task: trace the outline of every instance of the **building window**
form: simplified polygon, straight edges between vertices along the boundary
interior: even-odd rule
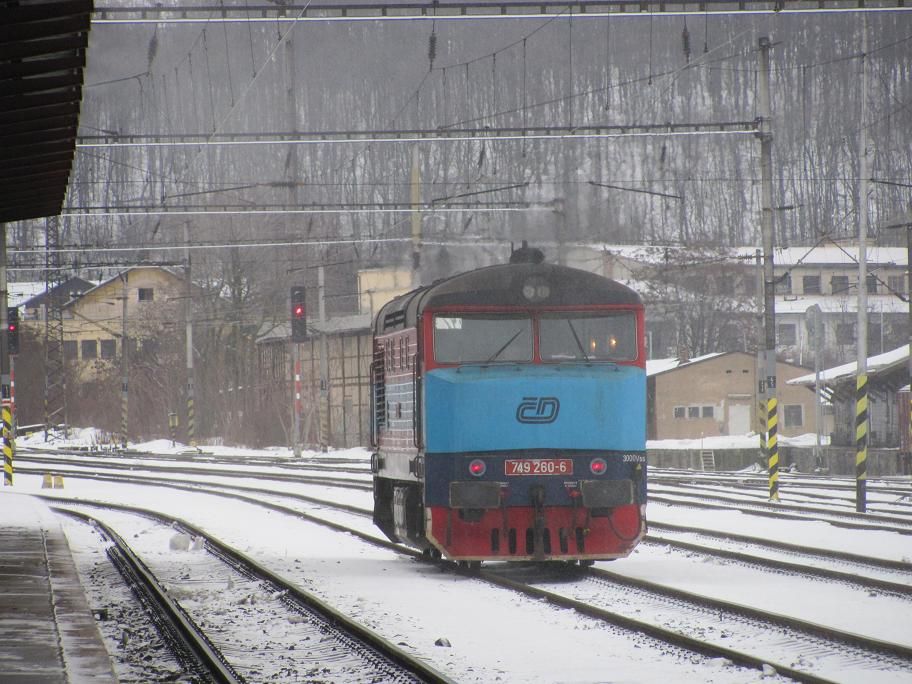
[[[687,410],[688,412],[688,419],[698,419],[700,416],[700,406],[689,406]]]
[[[786,295],[792,293],[792,283],[790,273],[786,273],[775,279],[775,288],[776,294]]]
[[[830,283],[832,294],[836,294],[847,293],[849,289],[849,278],[845,275],[835,275],[831,277]]]
[[[702,418],[714,418],[714,406],[702,406]]]
[[[83,360],[97,359],[97,340],[82,340],[80,346],[81,356]]]
[[[892,276],[888,276],[888,286],[891,293],[905,294],[907,293],[905,276],[897,275]]]
[[[866,280],[867,294],[876,294],[878,291],[878,278],[874,275],[867,275]]]
[[[799,404],[797,405],[785,405],[783,413],[784,427],[801,427],[803,424],[803,406]]]
[[[797,340],[796,325],[791,323],[782,323],[777,326],[778,345],[788,346],[795,345]]]
[[[154,292],[153,288],[138,288],[138,301],[153,301],[154,297]]]
[[[838,323],[836,327],[836,344],[845,345],[853,344],[855,340],[855,323]]]
[[[686,412],[685,407],[681,406],[675,406],[674,409],[674,419],[684,419],[686,416]]]
[[[821,290],[820,275],[810,275],[808,276],[803,276],[802,282],[803,284],[803,293],[806,295],[815,294],[821,294]]]
[[[72,340],[68,341],[63,341],[63,348],[64,358],[68,360],[73,360],[77,359],[78,355],[78,346],[76,341]]]
[[[116,341],[112,339],[103,339],[100,343],[101,359],[114,359],[116,356]]]

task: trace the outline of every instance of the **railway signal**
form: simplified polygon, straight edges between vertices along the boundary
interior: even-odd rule
[[[8,354],[15,355],[19,353],[19,316],[18,307],[8,307],[8,329],[7,340]]]
[[[291,337],[291,341],[296,343],[305,341],[307,337],[306,322],[306,300],[305,298],[306,290],[304,286],[292,286],[290,290]]]

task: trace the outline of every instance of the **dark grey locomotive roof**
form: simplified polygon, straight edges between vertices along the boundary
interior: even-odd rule
[[[398,329],[415,326],[419,315],[427,308],[451,305],[481,306],[494,304],[506,306],[526,307],[531,305],[523,294],[523,287],[531,278],[548,283],[550,293],[546,298],[535,302],[535,306],[561,306],[610,304],[637,305],[642,303],[637,293],[621,283],[583,270],[551,264],[518,263],[492,266],[459,274],[409,292],[394,299],[381,308],[374,325],[374,333],[378,335]]]

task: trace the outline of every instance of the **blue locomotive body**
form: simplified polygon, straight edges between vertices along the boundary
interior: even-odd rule
[[[520,263],[479,269],[403,295],[382,309],[376,321],[373,371],[374,521],[391,538],[459,561],[551,559],[587,561],[627,556],[645,533],[646,471],[646,386],[642,304],[636,293],[613,281],[570,268],[540,264]]]

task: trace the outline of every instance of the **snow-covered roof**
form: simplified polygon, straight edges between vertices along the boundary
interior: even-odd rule
[[[370,331],[372,320],[370,314],[355,314],[344,316],[337,316],[326,319],[325,323],[321,324],[319,320],[313,319],[307,321],[308,331],[312,334],[318,334],[324,332],[329,335],[349,332]],[[290,335],[290,323],[284,322],[276,325],[265,323],[256,339],[257,343],[261,343],[279,340],[286,340]]]
[[[817,246],[805,246],[779,247],[774,249],[773,259],[775,266],[814,265],[857,265],[858,248],[857,244],[835,245],[831,243]],[[699,252],[699,247],[676,245],[618,245],[603,243],[586,245],[591,248],[607,252],[621,257],[646,263],[658,264],[663,262],[668,254]],[[907,249],[903,247],[885,247],[869,246],[866,250],[866,262],[870,265],[888,265],[905,266],[907,262]],[[705,251],[720,254],[728,252],[733,262],[749,263],[756,255],[759,246],[742,246],[730,249],[706,247]]]
[[[14,307],[20,306],[30,299],[44,292],[47,285],[42,281],[36,281],[34,282],[11,282],[7,283],[7,301],[9,306]]]
[[[858,296],[851,293],[845,296],[809,295],[781,295],[776,297],[776,314],[806,314],[808,308],[815,305],[819,306],[823,314],[857,313]],[[906,314],[909,310],[909,303],[903,301],[893,294],[868,294],[867,299],[867,310],[875,313],[896,314]]]
[[[909,345],[907,344],[887,352],[867,358],[866,364],[868,375],[877,374],[908,363],[909,353]],[[842,365],[827,369],[821,372],[820,377],[822,382],[833,382],[850,378],[856,374],[857,368],[857,360]],[[815,381],[815,373],[792,378],[787,384],[796,385],[813,385]]]
[[[825,244],[816,247],[806,246],[799,246],[779,248],[774,248],[773,261],[776,266],[799,265],[857,265],[858,249],[857,244],[836,245],[832,244]],[[892,265],[907,265],[907,249],[903,247],[885,247],[869,246],[866,250],[866,260],[867,264]],[[739,247],[734,250],[741,258],[755,256],[757,247]]]
[[[647,376],[655,375],[673,370],[681,367],[710,359],[724,354],[723,351],[718,353],[712,353],[693,358],[683,361],[678,358],[671,358],[647,360],[646,365]]]

